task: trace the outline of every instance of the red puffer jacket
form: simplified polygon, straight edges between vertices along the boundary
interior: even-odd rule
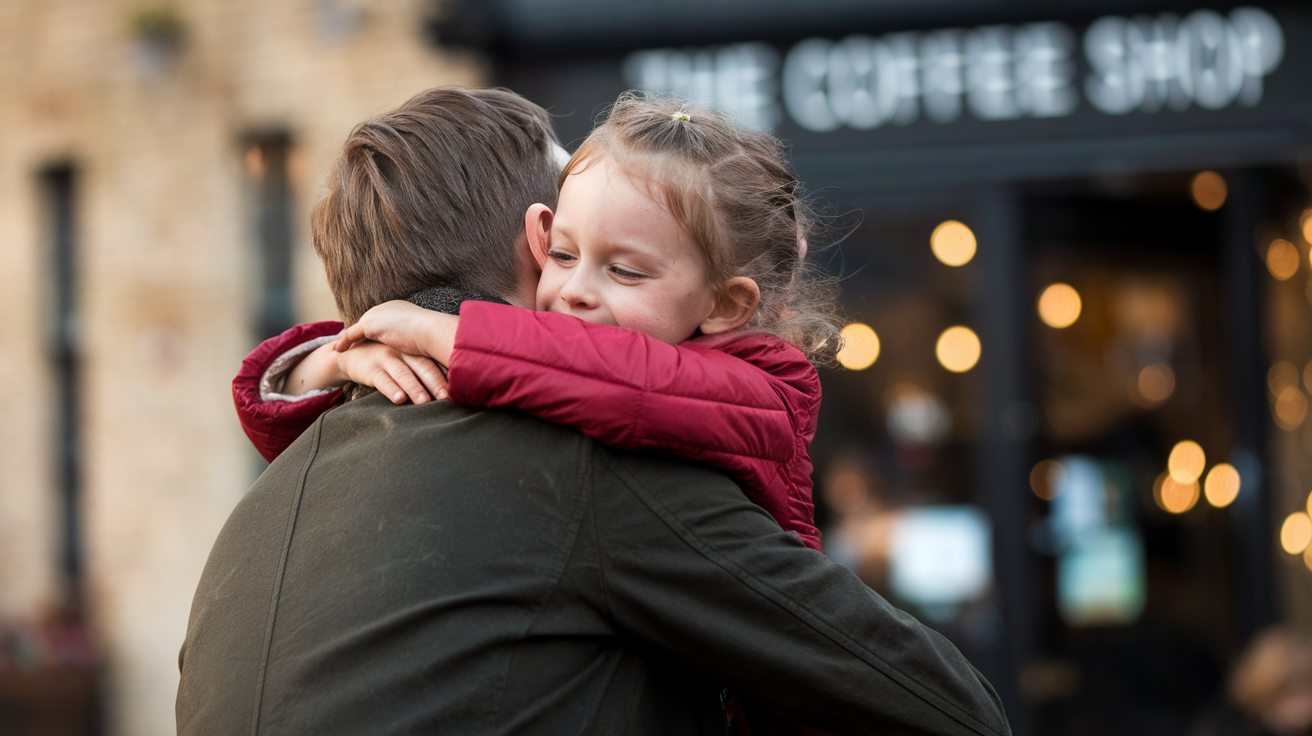
[[[574,427],[591,437],[616,448],[664,451],[727,471],[739,480],[749,498],[815,550],[822,550],[811,494],[809,445],[814,435],[820,397],[819,375],[798,349],[775,337],[753,334],[704,336],[674,346],[629,330],[583,322],[573,317],[478,301],[464,302],[448,374],[452,402],[468,406],[517,409],[540,418]],[[299,326],[262,344],[246,359],[233,387],[241,425],[265,458],[275,457],[322,413],[340,401],[340,391],[293,402],[261,400],[259,387],[262,376],[276,358],[297,345],[342,329],[339,322]]]

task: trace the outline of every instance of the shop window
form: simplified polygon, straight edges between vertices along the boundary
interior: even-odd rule
[[[841,246],[847,345],[839,358],[844,370],[823,371],[825,401],[812,451],[816,466],[817,515],[829,556],[852,566],[863,580],[952,639],[978,664],[1031,733],[1118,732],[1149,717],[1137,698],[1186,721],[1223,689],[1225,668],[1248,638],[1271,622],[1273,536],[1283,521],[1279,572],[1302,588],[1312,561],[1307,478],[1311,467],[1312,283],[1306,257],[1312,222],[1304,188],[1288,170],[1219,172],[1184,171],[1007,185],[976,194],[857,202],[868,218]],[[1290,608],[1305,610],[1311,597],[1300,594]]]

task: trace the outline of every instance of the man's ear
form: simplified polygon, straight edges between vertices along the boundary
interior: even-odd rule
[[[727,332],[740,327],[750,320],[759,305],[760,297],[759,287],[753,279],[745,277],[734,277],[724,284],[716,295],[716,302],[711,312],[700,325],[700,331],[704,334],[714,334]]]
[[[540,270],[544,265],[551,246],[551,228],[554,217],[553,211],[546,205],[538,203],[530,206],[525,215],[525,230],[529,248]]]

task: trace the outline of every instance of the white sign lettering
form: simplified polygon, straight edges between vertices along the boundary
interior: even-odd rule
[[[626,83],[637,88],[668,95],[699,105],[727,112],[748,128],[764,129],[777,125],[781,116],[777,99],[778,94],[776,73],[779,66],[778,53],[768,44],[750,43],[703,50],[681,50],[661,49],[636,52],[625,59],[623,71]]]
[[[1076,111],[1080,98],[1076,77],[1076,34],[1064,23],[1048,22],[1015,26],[998,25],[969,29],[945,29],[923,33],[901,32],[878,37],[855,35],[836,41],[812,37],[795,44],[781,63],[770,45],[753,43],[708,49],[639,51],[625,60],[624,73],[628,84],[727,112],[749,128],[768,128],[779,124],[783,109],[804,130],[824,133],[844,127],[867,131],[887,124],[908,125],[923,116],[943,125],[960,119],[964,111],[984,121],[1064,117]],[[1083,35],[1083,52],[1091,71],[1083,83],[1084,95],[1095,109],[1113,115],[1190,107],[1221,109],[1235,102],[1250,107],[1261,102],[1264,78],[1278,67],[1284,55],[1284,35],[1275,17],[1261,9],[1242,6],[1226,16],[1202,9],[1181,19],[1173,15],[1127,18],[1109,15],[1094,22]]]
[[[1279,66],[1284,50],[1283,34],[1277,21],[1264,10],[1247,7],[1234,10],[1228,19],[1212,11],[1197,11],[1182,21],[1169,13],[1153,18],[1102,17],[1089,28],[1084,39],[1085,51],[1092,71],[1084,86],[1091,104],[1104,113],[1121,115],[1136,110],[1153,112],[1165,106],[1182,111],[1192,103],[1207,109],[1221,109],[1238,99],[1241,105],[1252,107],[1262,100],[1263,78]]]

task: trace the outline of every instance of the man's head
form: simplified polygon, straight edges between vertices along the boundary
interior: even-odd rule
[[[350,325],[372,306],[438,285],[510,298],[522,294],[525,268],[535,267],[523,241],[525,210],[534,203],[555,204],[559,170],[555,155],[556,140],[546,111],[508,90],[442,87],[424,91],[399,107],[360,124],[352,131],[328,176],[326,197],[315,207],[311,222],[314,248],[323,261],[342,319]]]

